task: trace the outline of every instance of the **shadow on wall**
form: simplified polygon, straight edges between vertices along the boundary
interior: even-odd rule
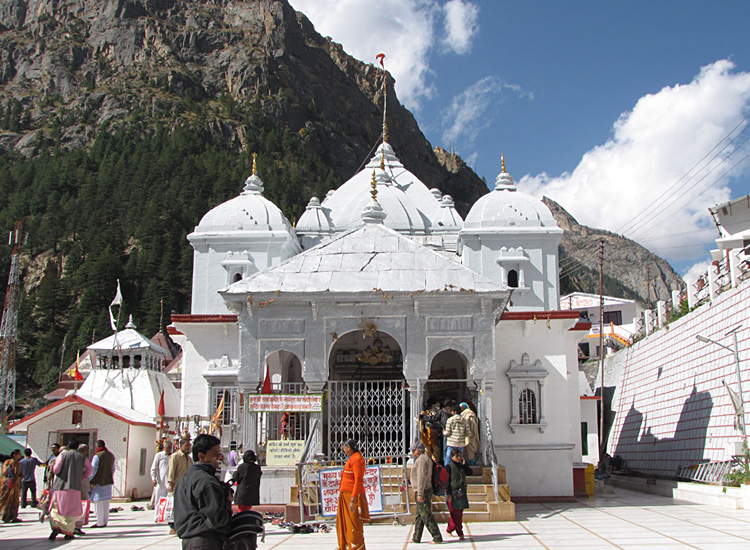
[[[703,458],[708,426],[710,421],[713,402],[710,392],[698,392],[694,384],[690,395],[684,403],[678,419],[673,437],[661,439],[653,435],[644,414],[631,406],[624,421],[620,436],[615,449],[614,456],[620,455],[627,462],[630,469],[644,474],[673,477],[681,466],[687,466],[705,462]],[[657,421],[661,424],[670,419],[659,413]]]

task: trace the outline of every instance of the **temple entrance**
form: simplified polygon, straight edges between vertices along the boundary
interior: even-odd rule
[[[383,458],[406,454],[409,409],[403,373],[403,364],[401,351],[396,341],[388,335],[374,328],[370,330],[355,331],[345,334],[336,341],[330,352],[328,392],[324,413],[324,453],[333,460],[342,460],[346,458],[341,446],[351,438],[360,442],[362,454],[367,458]]]
[[[437,402],[442,405],[447,401],[453,401],[457,403],[466,402],[476,411],[481,382],[468,379],[468,362],[465,356],[457,351],[449,349],[438,353],[432,361],[429,378],[424,385],[423,400],[422,405],[428,408]]]

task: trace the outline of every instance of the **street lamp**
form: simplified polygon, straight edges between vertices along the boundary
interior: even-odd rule
[[[740,363],[737,336],[737,332],[743,325],[739,325],[725,334],[724,336],[733,335],[733,349],[702,335],[696,335],[696,338],[703,343],[711,343],[731,352],[734,356],[735,362],[739,398],[741,407],[740,411],[740,423],[742,431],[743,439],[746,448],[747,447],[747,436],[745,418],[744,398],[742,388]],[[744,453],[748,451],[745,447]]]

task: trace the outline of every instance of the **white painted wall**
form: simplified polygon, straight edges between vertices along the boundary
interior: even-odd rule
[[[157,433],[155,428],[129,425],[127,460],[125,464],[126,490],[126,497],[150,498],[153,488],[150,476],[150,470],[155,454]],[[140,468],[141,464],[140,455],[141,449],[146,449],[145,469],[143,475]]]
[[[714,302],[705,305],[612,357],[611,361],[624,366],[612,403],[616,414],[608,446],[609,455],[621,455],[632,469],[655,475],[673,476],[678,466],[689,466],[700,462],[730,460],[736,443],[742,440],[741,433],[733,428],[734,410],[722,380],[726,381],[732,389],[737,390],[736,370],[733,354],[715,345],[698,341],[695,335],[702,334],[732,349],[732,340],[724,334],[741,323],[744,327],[737,333],[746,401],[748,397],[750,369],[750,281],[745,280],[739,287],[724,292]]]
[[[580,435],[572,436],[574,431],[580,432],[580,409],[578,405],[578,375],[574,347],[577,336],[568,332],[575,320],[551,320],[547,329],[547,320],[540,319],[536,321],[501,321],[498,326],[497,345],[497,374],[492,395],[493,435],[499,462],[506,467],[506,476],[515,496],[573,496],[573,464],[580,461]],[[514,434],[510,427],[511,407],[516,407],[517,403],[511,403],[510,383],[506,375],[511,359],[520,364],[523,353],[528,353],[532,363],[539,359],[548,373],[544,385],[542,404],[547,425],[543,434],[537,426],[520,426]],[[575,365],[575,376],[569,376],[569,364]],[[572,394],[576,396],[572,407],[569,402]],[[574,348],[566,354],[566,347]]]
[[[236,382],[237,368],[239,361],[239,329],[236,322],[226,323],[186,323],[181,322],[173,324],[186,336],[183,348],[182,383],[182,405],[180,416],[205,415],[209,409],[209,386],[205,375],[209,370],[209,362],[214,361],[215,365],[220,365],[222,356],[226,354],[233,368],[224,373],[228,377],[232,377]],[[216,376],[221,372],[214,372]]]

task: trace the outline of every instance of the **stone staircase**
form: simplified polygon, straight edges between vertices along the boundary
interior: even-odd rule
[[[515,505],[511,500],[510,489],[506,482],[505,468],[501,466],[497,468],[499,503],[495,500],[490,467],[472,466],[475,475],[467,477],[469,502],[470,506],[463,514],[464,522],[494,522],[515,520]],[[401,524],[413,522],[416,508],[416,499],[412,488],[408,487],[411,509],[407,511],[405,495],[401,493],[401,498],[395,497],[396,501],[400,501],[400,505],[390,506],[387,512],[373,514],[372,523],[391,523],[396,517]],[[286,520],[293,522],[323,520],[320,516],[300,518],[298,502],[298,486],[291,489],[290,504],[286,505]],[[438,523],[447,523],[449,516],[445,496],[433,496],[433,511]],[[388,488],[398,488],[402,483],[401,479],[390,479],[384,475],[381,480],[385,494]],[[304,499],[316,509],[318,495],[313,492],[310,499]],[[392,498],[385,497],[386,501],[392,502]]]
[[[499,504],[495,500],[490,467],[474,466],[473,470],[475,475],[467,477],[468,493],[470,507],[464,511],[463,522],[484,522],[515,521],[515,504],[511,501],[510,488],[506,481],[505,467],[498,467],[498,482]],[[433,496],[433,512],[438,523],[448,523],[449,513],[445,500],[445,496]],[[413,490],[409,488],[412,505],[412,514],[402,519],[405,521],[414,521],[415,501]]]

